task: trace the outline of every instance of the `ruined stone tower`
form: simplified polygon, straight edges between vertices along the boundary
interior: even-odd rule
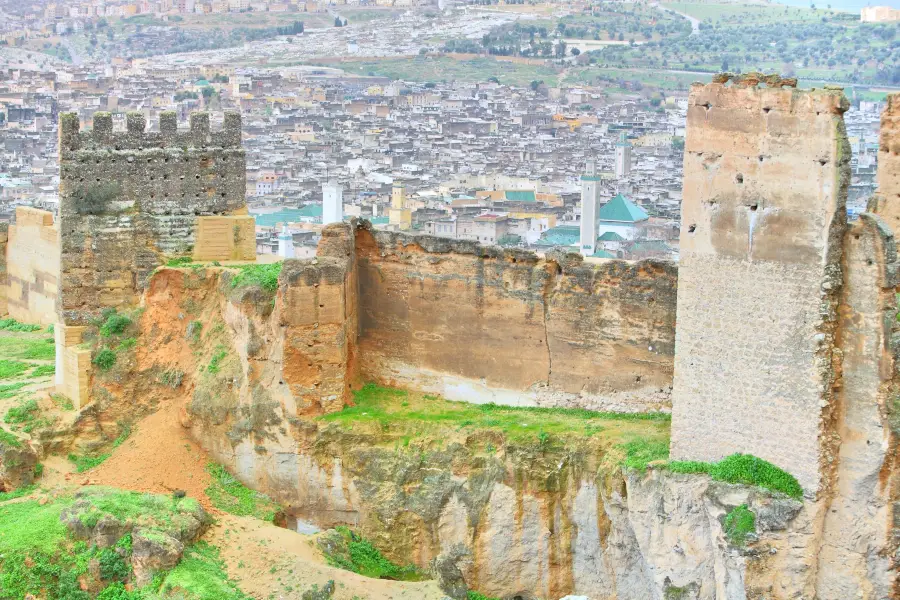
[[[126,132],[114,132],[111,114],[99,113],[94,116],[93,130],[82,134],[76,114],[62,114],[59,127],[61,276],[58,305],[61,322],[79,325],[105,308],[136,304],[147,275],[167,256],[188,255],[205,259],[255,259],[255,242],[252,218],[245,215],[246,162],[241,143],[241,119],[239,113],[226,113],[222,131],[212,132],[207,113],[192,114],[189,131],[179,132],[174,112],[160,115],[160,132],[147,132],[145,118],[141,113],[128,114]]]
[[[807,91],[714,84],[692,86],[687,117],[673,401],[672,458],[715,461],[733,453],[749,453],[767,460],[794,474],[808,492],[817,492],[829,443],[826,428],[833,399],[835,332],[841,283],[841,250],[846,221],[845,199],[849,176],[849,150],[842,116],[849,104],[841,92],[830,90]]]

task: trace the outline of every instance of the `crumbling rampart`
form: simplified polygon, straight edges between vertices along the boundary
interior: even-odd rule
[[[668,408],[674,348],[676,267],[660,261],[584,263],[579,256],[555,254],[542,259],[530,252],[484,247],[468,242],[361,229],[357,230],[360,316],[360,369],[363,379],[397,383],[465,401],[579,407],[630,412]]]
[[[727,86],[715,84],[692,86],[687,119],[673,403],[672,455],[677,458],[714,461],[735,452],[754,454],[792,472],[809,491],[820,487],[827,451],[829,411],[833,401],[835,331],[841,275],[841,258],[850,157],[842,116],[849,104],[840,92]]]
[[[148,274],[168,255],[190,255],[194,250],[198,218],[245,214],[246,160],[241,144],[241,121],[239,113],[227,113],[222,131],[212,132],[207,113],[192,114],[190,131],[178,132],[175,113],[161,114],[159,132],[147,132],[145,118],[140,112],[127,115],[127,132],[113,131],[111,114],[95,114],[93,130],[82,134],[75,114],[63,114],[60,118],[60,180],[61,278],[59,309],[63,322],[82,323],[104,308],[137,304]],[[238,224],[237,235],[247,231]],[[241,247],[241,240],[235,239],[234,246]],[[239,253],[238,258],[254,258]]]
[[[16,223],[8,228],[7,265],[7,288],[6,293],[7,309],[10,316],[22,322],[48,325],[56,322],[56,310],[60,257],[58,228],[54,225],[52,212],[19,206],[16,210]]]

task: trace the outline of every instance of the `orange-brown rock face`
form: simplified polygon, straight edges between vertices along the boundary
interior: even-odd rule
[[[457,400],[553,406],[575,406],[631,411],[667,407],[671,377],[674,331],[675,267],[667,263],[611,261],[603,264],[587,264],[570,255],[543,260],[528,252],[501,250],[438,238],[418,237],[360,229],[356,237],[360,286],[360,370],[363,379],[389,382],[438,393]]]
[[[879,145],[877,179],[878,186],[877,193],[869,207],[874,212],[883,218],[896,234],[900,229],[900,94],[888,95],[885,111],[882,113]]]

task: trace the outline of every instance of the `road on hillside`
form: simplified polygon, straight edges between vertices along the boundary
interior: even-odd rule
[[[684,13],[665,7],[664,7],[657,3],[655,6],[661,10],[667,12],[680,16],[687,19],[691,24],[692,30],[690,35],[694,36],[699,34],[699,27],[700,21],[696,18]]]

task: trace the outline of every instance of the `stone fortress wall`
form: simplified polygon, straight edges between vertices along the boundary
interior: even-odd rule
[[[22,322],[48,325],[56,322],[56,304],[58,296],[59,263],[60,259],[58,231],[51,212],[25,207],[16,207],[16,223],[8,227],[8,241],[6,247],[7,277],[6,299],[8,315]]]
[[[234,217],[232,242],[222,258],[255,259],[255,238],[252,254],[245,239],[253,219],[246,215],[246,159],[241,144],[241,121],[239,113],[226,113],[222,131],[211,132],[208,113],[192,114],[189,131],[178,132],[175,112],[160,115],[160,132],[146,132],[146,118],[140,113],[127,114],[127,132],[113,132],[111,114],[99,113],[94,116],[94,130],[82,134],[75,114],[61,114],[59,127],[61,264],[59,315],[64,323],[81,325],[104,308],[138,304],[148,274],[161,264],[165,256],[190,255],[196,250],[206,259],[215,254],[202,247],[196,248],[198,220],[209,217]]]
[[[543,259],[530,252],[484,247],[472,243],[359,228],[356,234],[359,280],[359,366],[362,378],[438,393],[450,399],[518,405],[562,406],[631,412],[668,409],[674,357],[676,266],[657,261],[585,263],[579,255],[551,253]]]

